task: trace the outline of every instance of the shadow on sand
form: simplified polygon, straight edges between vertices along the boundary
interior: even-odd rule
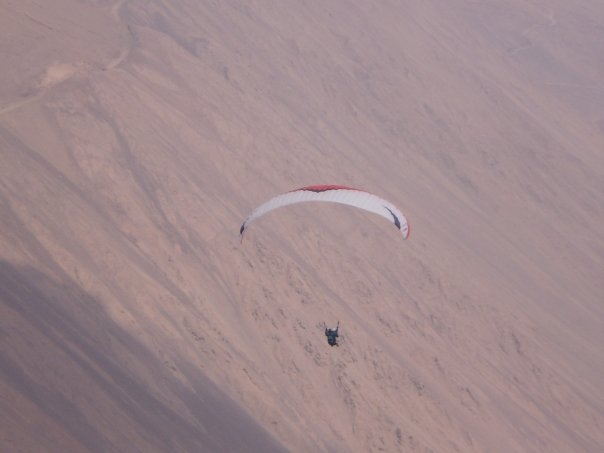
[[[15,266],[0,260],[0,384],[14,397],[0,402],[0,410],[21,416],[12,429],[21,432],[13,438],[28,438],[47,451],[52,450],[52,439],[63,437],[87,451],[213,451],[286,451],[283,447],[248,414],[205,376],[185,371],[188,385],[178,380],[158,358],[127,331],[110,319],[99,302],[86,293],[71,279],[63,277],[60,282],[32,268]],[[3,407],[10,402],[18,407]],[[19,444],[9,448],[19,449]]]

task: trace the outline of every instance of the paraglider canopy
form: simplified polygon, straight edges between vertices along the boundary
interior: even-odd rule
[[[254,209],[241,225],[240,232],[242,241],[245,229],[253,222],[267,213],[278,208],[294,204],[306,202],[329,202],[347,205],[365,210],[381,216],[390,221],[401,233],[404,239],[408,238],[410,230],[408,222],[400,210],[393,204],[375,195],[365,191],[341,185],[315,185],[304,187],[281,194],[267,201]]]

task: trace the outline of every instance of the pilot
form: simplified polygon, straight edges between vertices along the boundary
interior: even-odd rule
[[[328,344],[333,347],[334,346],[338,346],[337,341],[339,325],[339,320],[336,329],[327,328],[326,326],[325,330],[325,334],[327,338]]]

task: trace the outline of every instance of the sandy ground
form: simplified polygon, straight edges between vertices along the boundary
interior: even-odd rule
[[[57,0],[50,2],[0,0],[0,451],[267,451],[600,452],[604,450],[604,135],[604,4],[596,0],[468,2],[459,0],[411,2],[246,2]],[[270,214],[252,225],[240,245],[239,224],[254,207],[275,194],[305,185],[329,183],[363,187],[399,205],[412,225],[407,242],[382,218],[340,206],[296,206]],[[341,323],[341,346],[329,349],[322,328]]]

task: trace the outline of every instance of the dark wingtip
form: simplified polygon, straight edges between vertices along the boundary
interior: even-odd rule
[[[393,218],[393,221],[396,227],[400,230],[401,228],[401,224],[399,218],[394,214],[392,210],[391,210],[386,206],[383,207],[390,213]]]
[[[241,226],[240,231],[240,235],[242,235],[244,231],[245,227],[245,223],[244,222]]]

